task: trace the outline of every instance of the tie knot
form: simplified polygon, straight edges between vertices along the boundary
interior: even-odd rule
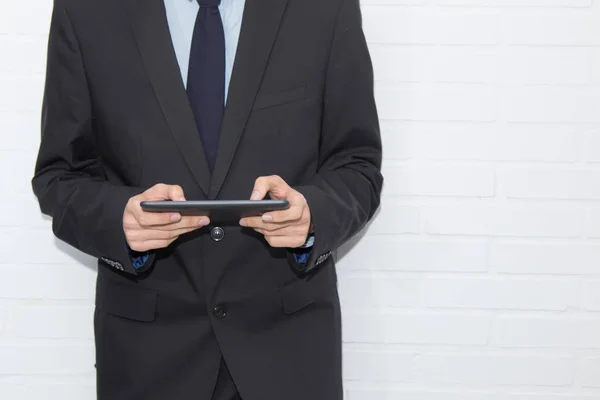
[[[200,6],[203,7],[209,7],[207,8],[218,7],[220,4],[221,0],[197,0]]]

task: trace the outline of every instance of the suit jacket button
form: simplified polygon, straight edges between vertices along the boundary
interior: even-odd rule
[[[219,227],[214,227],[211,231],[210,235],[212,239],[216,242],[222,241],[224,238],[225,233],[223,229]]]
[[[219,319],[222,319],[226,317],[227,316],[227,312],[224,306],[222,305],[217,305],[213,310],[214,315]]]

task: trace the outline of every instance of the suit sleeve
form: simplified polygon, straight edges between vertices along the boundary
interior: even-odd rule
[[[358,0],[342,0],[336,24],[327,71],[318,171],[314,177],[304,185],[295,188],[306,197],[311,212],[315,235],[313,250],[307,264],[301,267],[290,257],[290,262],[300,270],[308,271],[325,262],[338,247],[358,232],[373,216],[379,205],[383,179],[381,171],[382,150],[378,118],[373,91],[373,74],[372,65],[362,27],[361,13]]]
[[[49,37],[46,77],[42,110],[42,136],[32,186],[43,213],[52,217],[53,232],[58,238],[80,250],[103,261],[109,267],[136,275],[122,226],[123,213],[129,198],[141,193],[142,189],[112,184],[107,181],[94,141],[91,101],[82,57],[76,35],[66,10],[59,1],[55,1]]]

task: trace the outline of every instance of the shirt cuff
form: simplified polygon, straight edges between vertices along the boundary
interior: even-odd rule
[[[315,237],[314,234],[310,234],[307,239],[307,240],[304,245],[303,245],[298,248],[303,249],[314,247],[313,246],[315,241]]]

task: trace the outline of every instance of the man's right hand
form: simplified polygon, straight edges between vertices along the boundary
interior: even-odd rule
[[[183,189],[176,185],[157,184],[143,193],[129,199],[123,214],[123,227],[128,245],[133,251],[142,252],[167,247],[180,236],[210,224],[209,217],[191,216],[183,216],[178,213],[155,213],[143,211],[140,205],[141,201],[158,201],[162,200],[185,201]]]

